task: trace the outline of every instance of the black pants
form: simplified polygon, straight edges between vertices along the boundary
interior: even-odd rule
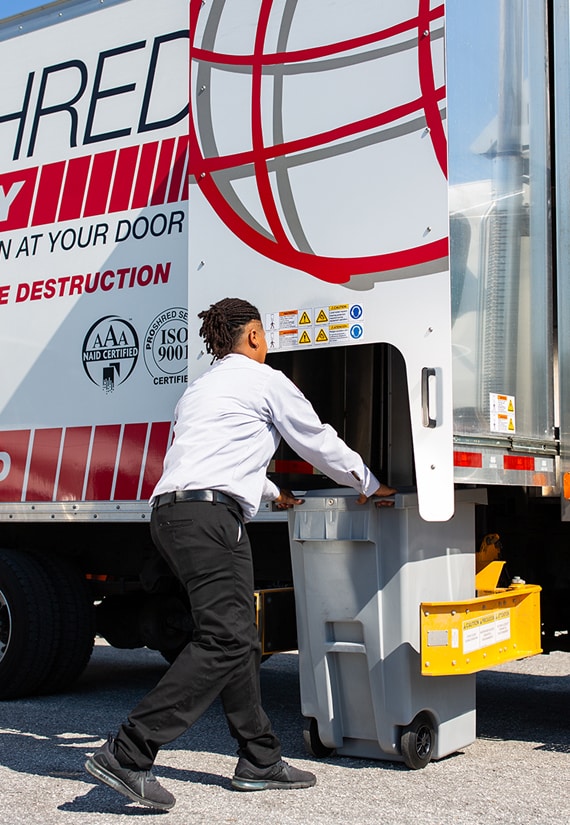
[[[259,680],[260,648],[255,622],[253,572],[250,543],[238,512],[224,503],[182,502],[158,507],[152,512],[151,531],[154,542],[188,592],[195,629],[192,640],[181,652],[159,683],[135,708],[117,734],[117,757],[123,766],[141,770],[149,770],[160,747],[181,735],[202,715],[216,698],[220,696],[231,734],[238,742],[239,752],[259,766],[271,765],[281,758],[279,742],[261,705]]]

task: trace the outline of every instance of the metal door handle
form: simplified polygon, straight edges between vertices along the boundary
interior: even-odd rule
[[[435,368],[424,367],[422,370],[421,395],[423,426],[427,428],[435,428],[437,423],[436,419],[430,416],[430,378],[435,378],[436,374]]]

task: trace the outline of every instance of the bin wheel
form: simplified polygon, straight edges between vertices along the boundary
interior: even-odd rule
[[[324,745],[319,736],[318,725],[316,718],[306,718],[304,725],[303,735],[305,746],[309,754],[317,758],[324,758],[329,756],[334,753],[334,749]]]
[[[416,716],[412,723],[403,729],[400,744],[401,753],[406,766],[415,770],[424,768],[429,763],[435,744],[435,732],[432,721],[427,713],[423,712]]]

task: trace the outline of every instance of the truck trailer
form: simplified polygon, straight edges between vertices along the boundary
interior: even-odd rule
[[[567,0],[396,0],[392,2],[288,0],[57,0],[0,23],[0,699],[67,690],[87,665],[96,634],[120,649],[148,646],[171,661],[193,633],[190,606],[150,540],[148,501],[171,439],[173,409],[186,384],[210,365],[198,335],[198,312],[225,296],[242,296],[260,308],[269,343],[268,362],[294,379],[318,411],[386,482],[416,499],[425,524],[452,520],[459,490],[477,490],[480,498],[471,541],[474,560],[505,562],[498,585],[506,589],[529,582],[541,587],[541,649],[569,649],[570,532],[570,244],[568,202],[570,114],[570,10]],[[287,518],[266,502],[248,527],[254,554],[258,626],[265,655],[297,647],[295,598]],[[333,485],[283,443],[269,469],[276,483],[304,494]]]

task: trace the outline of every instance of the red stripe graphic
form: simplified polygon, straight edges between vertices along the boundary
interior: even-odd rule
[[[172,139],[163,141],[159,157],[155,183],[151,199],[151,205],[163,204],[166,199],[168,180],[172,163],[172,158],[174,149],[175,139]]]
[[[143,146],[135,183],[134,193],[131,208],[135,209],[140,208],[145,208],[148,204],[158,146],[155,142]]]
[[[114,496],[115,500],[135,500],[137,497],[146,437],[148,429],[148,424],[127,424],[124,428],[123,437],[117,473]]]
[[[61,448],[62,428],[52,428],[54,429],[39,430],[34,433],[34,438],[29,472],[26,491],[26,499],[36,501],[52,501],[54,496],[54,490],[59,457]]]
[[[48,164],[42,167],[0,174],[0,187],[8,201],[8,217],[0,223],[0,232],[70,220],[139,208],[187,199],[186,187],[182,185],[188,147],[188,135],[122,149]],[[115,178],[112,171],[116,164]]]
[[[98,501],[136,501],[141,477],[143,481],[142,485],[141,500],[147,500],[161,474],[164,456],[170,440],[171,422],[156,422],[152,424],[143,423],[107,425],[93,427],[53,428],[32,431],[27,430],[0,432],[0,502]],[[144,459],[147,436],[149,432],[148,445]]]
[[[187,135],[179,139],[177,147],[171,180],[167,201],[169,203],[175,202],[184,197],[180,195],[181,185],[188,158],[188,148],[189,140]]]
[[[139,151],[139,147],[128,147],[120,150],[118,154],[118,160],[109,207],[109,212],[126,211],[129,207],[131,195],[132,181],[134,180],[135,172]]]
[[[112,487],[120,433],[120,425],[96,426],[94,434],[87,486],[85,494],[85,500],[111,500]]]
[[[41,174],[32,223],[35,226],[48,223],[53,223],[56,217],[59,200],[63,178],[65,171],[65,162],[59,162],[42,167]],[[7,230],[27,226],[28,222],[28,216],[26,216],[22,224],[6,226]],[[12,222],[12,210],[10,210],[10,225]]]
[[[59,221],[73,220],[81,215],[82,208],[91,161],[91,157],[81,157],[70,160],[67,167],[61,203],[58,217]]]
[[[73,427],[67,429],[65,433],[57,493],[57,500],[64,501],[74,501],[82,499],[85,476],[87,468],[87,459],[92,427]]]
[[[148,446],[146,463],[141,492],[141,499],[149,499],[152,492],[161,475],[164,456],[170,441],[171,426],[170,422],[152,423],[150,437]]]
[[[7,501],[18,502],[22,500],[23,487],[25,470],[31,432],[27,430],[20,430],[0,433],[0,501]]]
[[[111,151],[94,156],[91,174],[91,182],[87,192],[87,196],[84,211],[84,217],[90,217],[105,214],[110,188],[113,169],[117,153]]]

